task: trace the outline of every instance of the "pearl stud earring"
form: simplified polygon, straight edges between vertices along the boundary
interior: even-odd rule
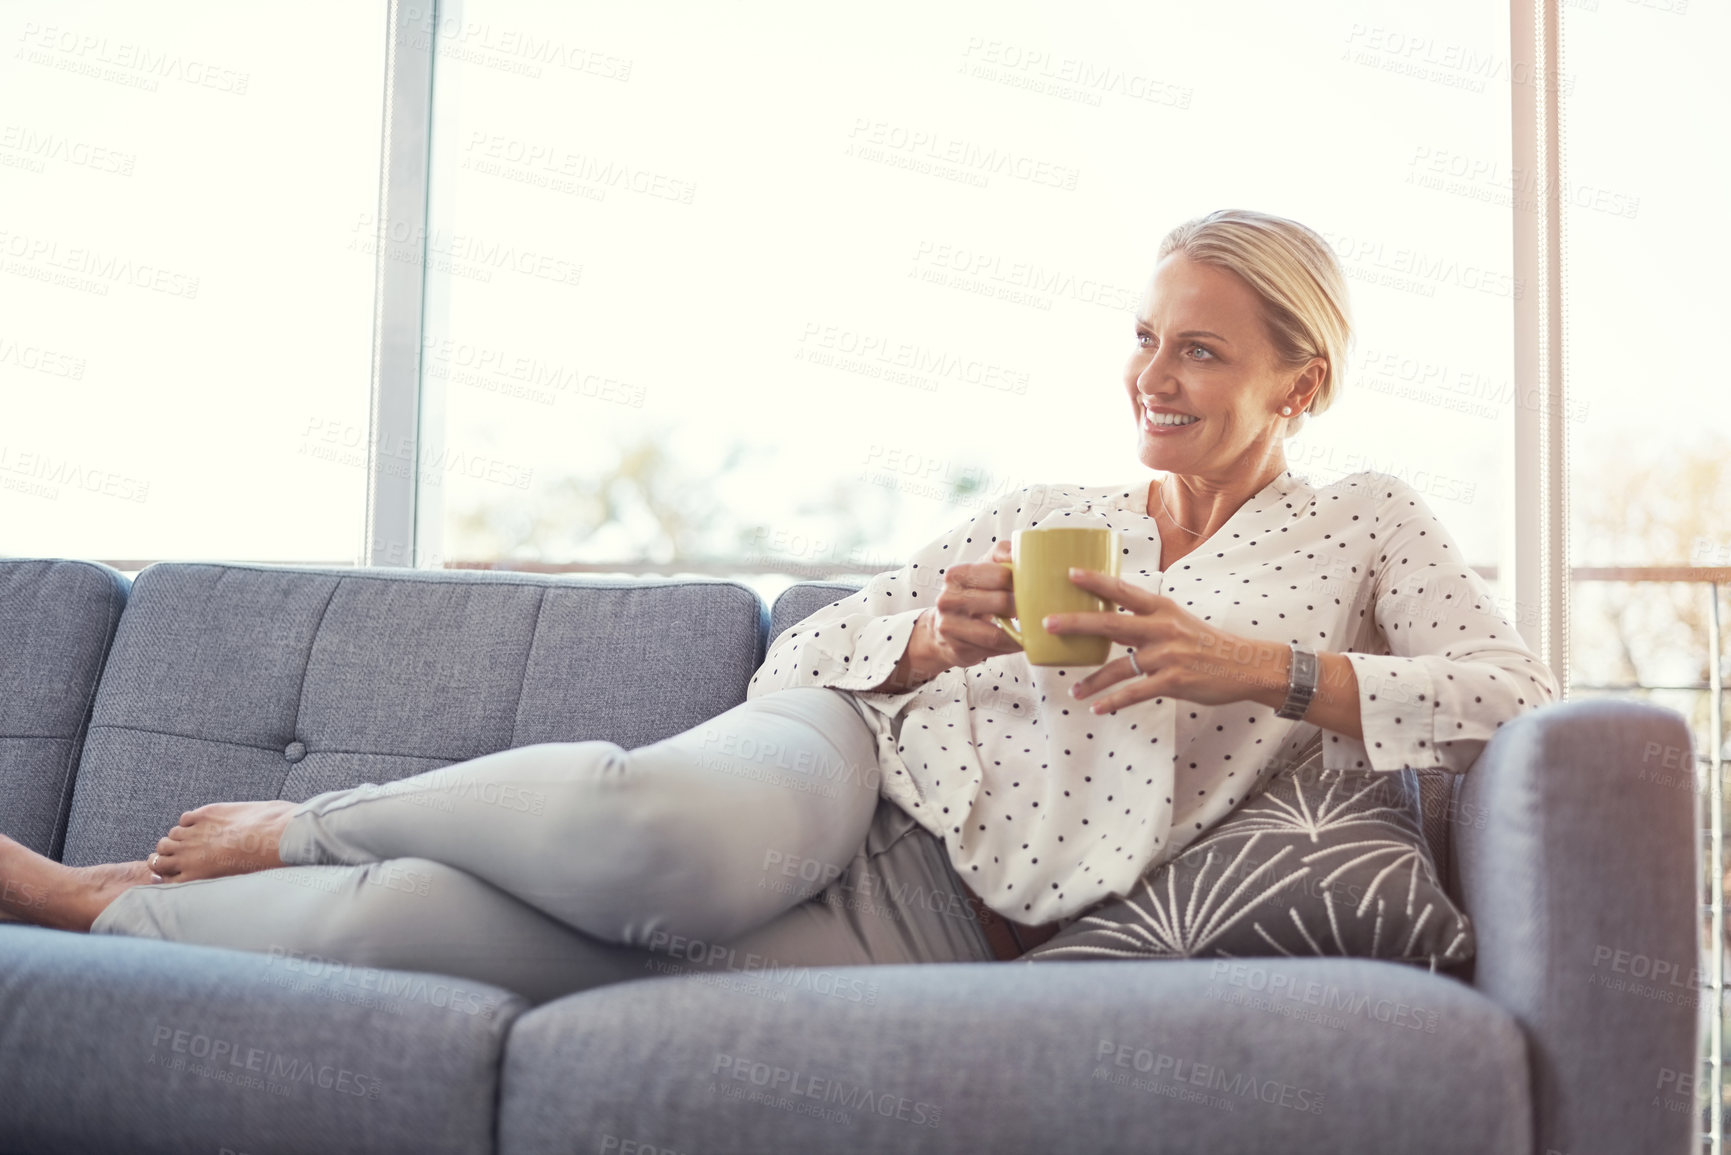
[[[1290,416],[1292,411],[1290,406],[1283,406],[1281,410],[1282,415],[1286,416]]]

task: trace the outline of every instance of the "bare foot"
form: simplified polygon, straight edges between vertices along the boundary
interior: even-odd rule
[[[157,845],[155,856],[147,860],[166,881],[177,882],[222,877],[285,866],[278,853],[282,831],[297,804],[288,800],[209,804],[182,814],[180,821]]]
[[[0,921],[20,921],[58,929],[88,931],[95,918],[127,888],[161,881],[144,862],[105,864],[71,868],[37,853],[0,834]]]

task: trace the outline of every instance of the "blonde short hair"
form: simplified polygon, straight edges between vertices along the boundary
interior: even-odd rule
[[[1242,278],[1261,297],[1266,324],[1280,364],[1295,369],[1318,355],[1327,361],[1327,374],[1306,412],[1319,415],[1328,409],[1342,384],[1352,332],[1346,280],[1332,249],[1320,235],[1296,221],[1250,210],[1219,210],[1176,226],[1160,243],[1158,260],[1177,252],[1195,261],[1226,269]],[[1287,437],[1299,431],[1305,420],[1301,413],[1288,424]]]

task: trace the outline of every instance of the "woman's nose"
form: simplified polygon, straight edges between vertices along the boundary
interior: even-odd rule
[[[1155,353],[1139,370],[1136,380],[1138,390],[1145,395],[1151,395],[1162,391],[1163,385],[1170,377],[1167,363],[1160,353]]]

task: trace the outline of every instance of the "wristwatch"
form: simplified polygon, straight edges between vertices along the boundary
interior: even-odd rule
[[[1314,649],[1300,643],[1290,643],[1292,654],[1288,694],[1283,704],[1276,712],[1276,716],[1283,719],[1300,720],[1307,710],[1317,687],[1319,663]]]

